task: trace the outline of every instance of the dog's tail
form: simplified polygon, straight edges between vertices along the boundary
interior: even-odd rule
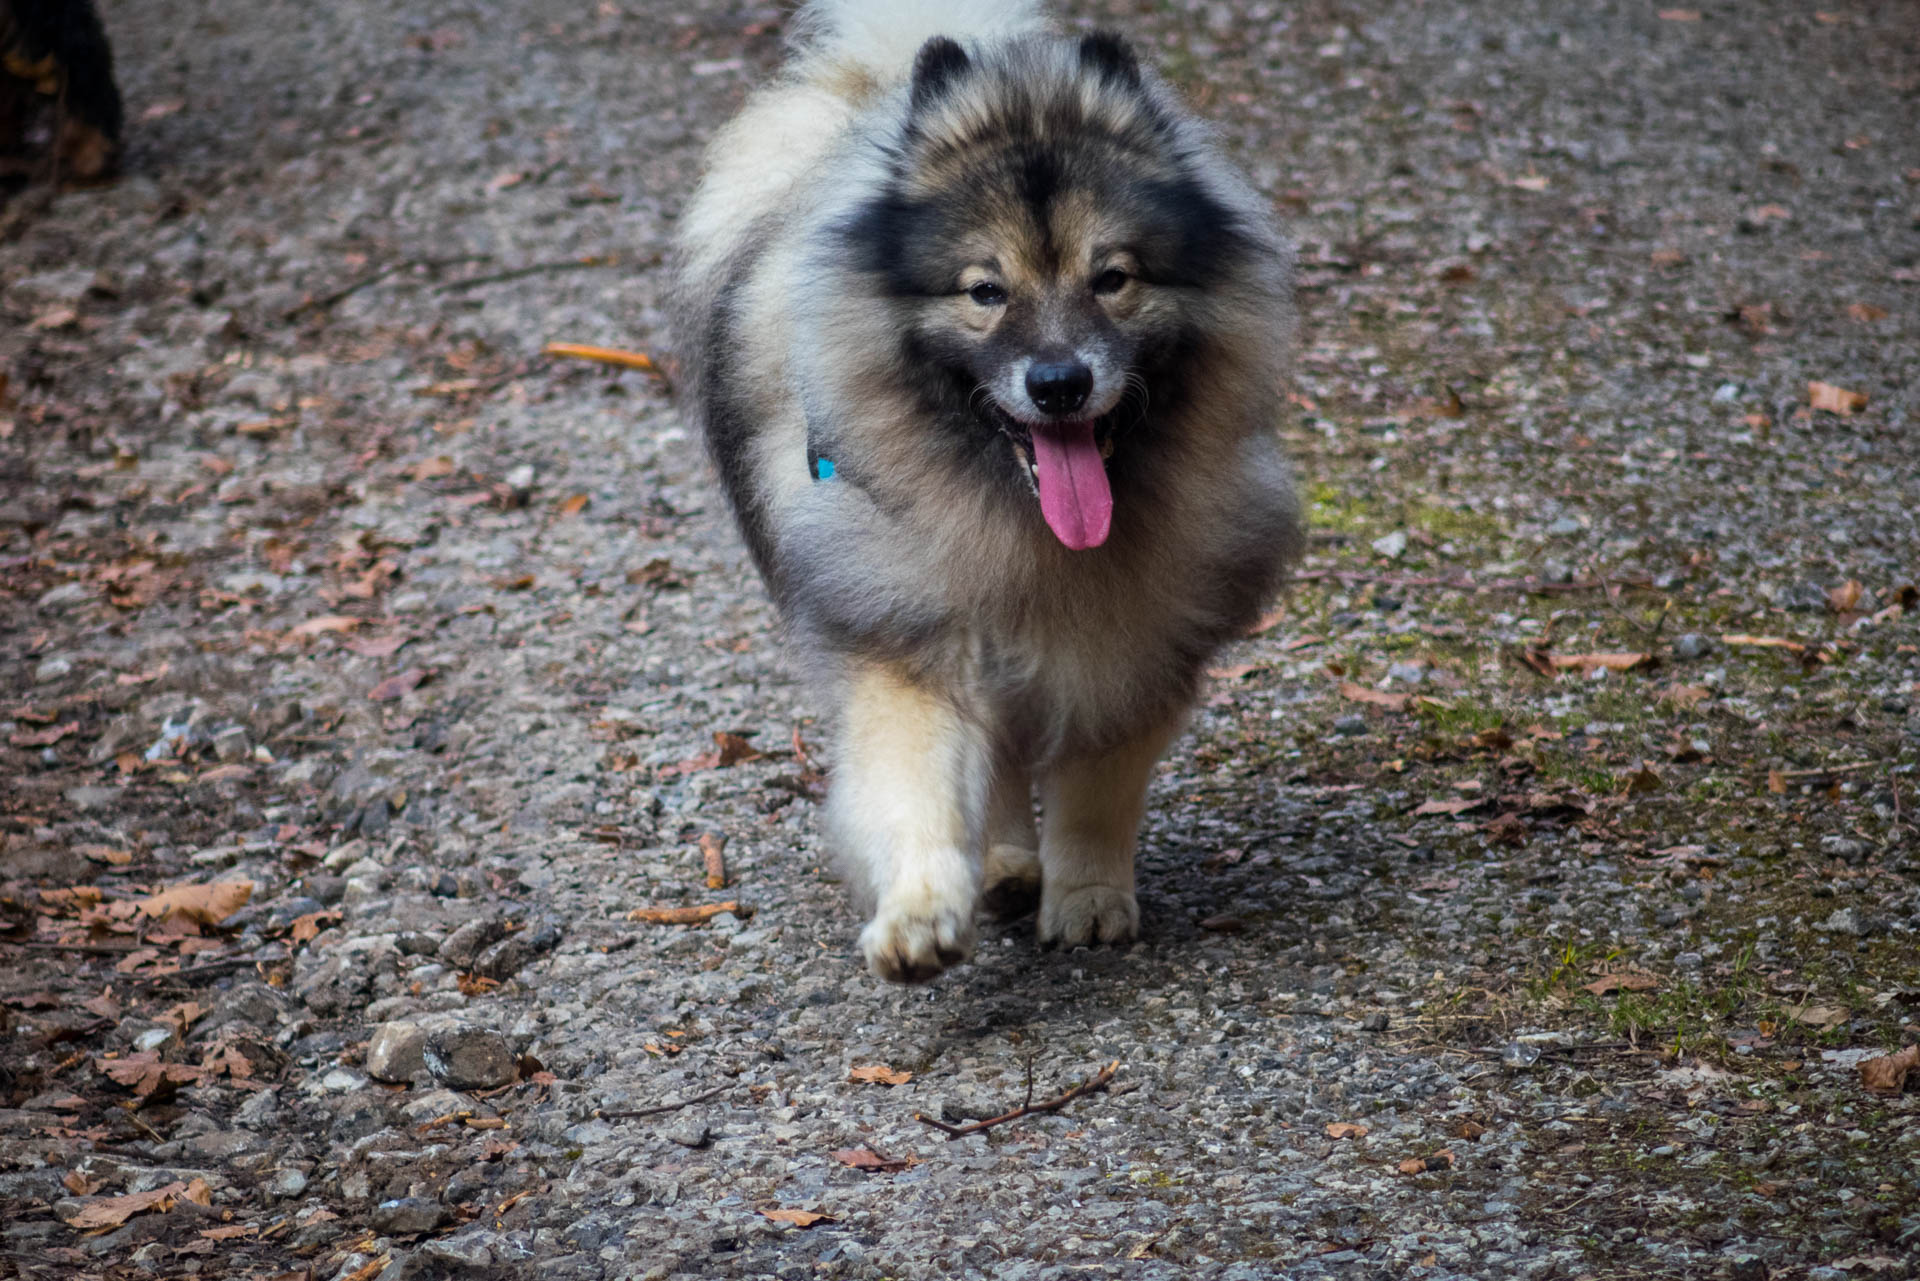
[[[922,43],[937,35],[964,41],[990,41],[1047,31],[1047,18],[1039,0],[807,0],[791,22],[789,41],[798,59],[856,66],[873,80],[882,84],[905,78]]]

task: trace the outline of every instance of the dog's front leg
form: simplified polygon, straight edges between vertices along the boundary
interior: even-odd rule
[[[860,938],[866,961],[873,974],[895,982],[925,982],[970,956],[975,936],[975,913],[981,885],[980,855],[992,769],[987,735],[945,699],[886,668],[869,665],[852,676],[827,809],[828,824],[837,848],[864,880],[875,910]]]
[[[1134,891],[1135,846],[1152,768],[1180,726],[1176,719],[1102,754],[1063,762],[1052,767],[1041,780],[1041,847],[1042,884],[1038,931],[1041,943],[1065,947],[1130,941],[1138,936],[1139,913]]]

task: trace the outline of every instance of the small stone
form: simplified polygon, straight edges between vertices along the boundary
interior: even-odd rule
[[[505,935],[507,931],[506,923],[496,918],[488,917],[470,921],[453,931],[439,949],[439,958],[450,965],[463,970],[469,969],[482,952]]]
[[[1383,1032],[1389,1029],[1390,1023],[1390,1016],[1384,1012],[1374,1012],[1364,1017],[1360,1024],[1361,1030],[1369,1032]]]
[[[1365,717],[1355,714],[1350,714],[1337,719],[1334,724],[1335,733],[1344,736],[1360,736],[1368,733],[1368,724]]]
[[[73,662],[66,657],[55,656],[44,660],[36,666],[34,677],[35,683],[47,683],[68,675],[73,669]]]
[[[704,1122],[696,1118],[684,1118],[664,1128],[662,1132],[664,1137],[675,1144],[691,1149],[705,1148],[712,1140],[711,1128]]]
[[[248,759],[252,752],[252,745],[245,730],[238,726],[228,726],[216,732],[213,737],[213,748],[216,756],[221,762],[234,763]]]
[[[523,937],[515,935],[501,940],[489,947],[475,958],[471,968],[473,973],[482,977],[500,981],[510,978],[534,958],[533,949]]]
[[[1560,518],[1551,523],[1548,528],[1548,533],[1553,536],[1562,537],[1572,536],[1583,532],[1585,526],[1576,518],[1570,516]]]
[[[1785,609],[1798,612],[1824,612],[1828,607],[1828,593],[1821,585],[1808,581],[1802,581],[1791,586],[1780,593],[1775,603]]]
[[[1703,635],[1696,633],[1686,633],[1677,638],[1673,645],[1673,654],[1677,659],[1694,660],[1704,657],[1711,652],[1711,643]]]
[[[1828,856],[1850,862],[1862,858],[1866,852],[1866,844],[1856,839],[1835,835],[1831,835],[1821,838],[1820,844],[1822,852]]]
[[[1395,530],[1371,542],[1372,549],[1379,555],[1389,559],[1397,559],[1405,553],[1408,545],[1408,534],[1403,530]]]
[[[1425,665],[1417,662],[1398,662],[1390,665],[1387,674],[1389,679],[1398,683],[1411,685],[1422,683],[1428,671]]]
[[[1874,932],[1874,923],[1862,915],[1857,908],[1850,907],[1836,910],[1816,927],[1824,931],[1856,937],[1865,937]]]
[[[453,1028],[434,1033],[427,1038],[424,1050],[424,1066],[440,1081],[451,1088],[466,1090],[491,1089],[511,1083],[517,1075],[517,1059],[504,1037],[494,1031],[475,1028]]]
[[[367,1072],[376,1079],[393,1083],[408,1082],[415,1073],[425,1068],[426,1032],[417,1025],[403,1020],[382,1024],[370,1039],[364,1061]]]
[[[269,1193],[279,1199],[289,1199],[303,1195],[310,1181],[305,1173],[296,1169],[283,1169],[276,1172],[268,1184]]]
[[[395,936],[395,946],[403,955],[426,956],[435,955],[445,940],[429,932],[411,930],[402,932]]]
[[[1508,1044],[1501,1052],[1501,1061],[1505,1066],[1524,1069],[1532,1066],[1540,1057],[1542,1052],[1539,1046],[1516,1041]]]
[[[364,1074],[346,1067],[337,1067],[325,1073],[320,1082],[323,1089],[331,1093],[350,1093],[365,1087],[369,1081]]]
[[[1673,959],[1673,964],[1676,969],[1685,970],[1697,970],[1702,967],[1704,958],[1700,952],[1687,951],[1676,954]]]
[[[376,1206],[371,1217],[371,1223],[376,1232],[389,1235],[415,1235],[434,1230],[446,1220],[447,1211],[440,1203],[428,1198],[409,1197],[381,1202]]]

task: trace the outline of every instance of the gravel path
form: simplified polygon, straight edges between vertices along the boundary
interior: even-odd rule
[[[1029,923],[987,929],[977,960],[924,991],[881,986],[857,966],[854,919],[817,846],[813,706],[782,666],[772,616],[660,378],[541,356],[549,339],[663,350],[661,255],[705,138],[779,57],[779,10],[725,6],[107,1],[131,121],[128,177],[103,191],[16,194],[0,210],[0,737],[0,1256],[21,1276],[622,1277],[1909,1277],[1920,1237],[1915,1094],[1870,1092],[1859,1065],[1915,1041],[1920,992],[1920,564],[1920,26],[1900,0],[1838,7],[1531,2],[1073,5],[1134,34],[1219,125],[1300,241],[1304,327],[1292,448],[1311,493],[1315,550],[1286,607],[1222,661],[1211,696],[1158,778],[1143,850],[1144,941],[1123,951],[1037,952]],[[1113,1084],[1060,1110],[950,1141],[915,1113],[962,1124],[1067,1090],[1117,1062]],[[183,913],[149,897],[164,887],[246,880],[249,899]],[[696,927],[628,919],[633,908],[729,903]],[[706,887],[701,839],[725,838],[726,887]],[[112,1197],[177,1189],[115,1222]]]

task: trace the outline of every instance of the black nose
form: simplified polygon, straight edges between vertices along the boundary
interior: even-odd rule
[[[1089,367],[1078,361],[1032,363],[1026,377],[1026,386],[1030,397],[1036,407],[1046,414],[1068,414],[1080,408],[1088,398],[1093,386],[1093,375]]]

